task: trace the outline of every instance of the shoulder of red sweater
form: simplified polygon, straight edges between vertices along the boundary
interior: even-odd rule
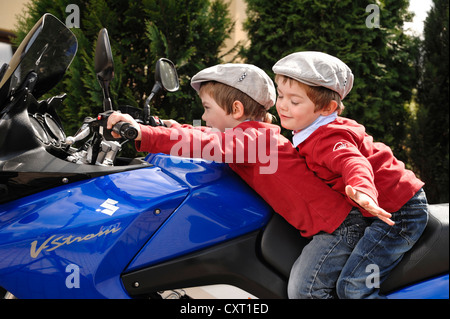
[[[347,118],[339,116],[338,116],[335,121],[331,122],[331,124],[335,123],[336,124],[345,125],[354,126],[358,127],[363,125],[360,124],[356,121],[352,119]]]
[[[365,127],[354,120],[343,117],[337,117],[336,120],[330,123],[319,128],[317,131],[322,134],[326,132],[330,133],[334,132],[345,131],[358,135],[366,133],[365,132]]]
[[[243,128],[241,129],[253,128],[257,129],[261,128],[272,129],[277,131],[278,132],[281,130],[279,126],[274,124],[258,121],[245,121],[234,127],[237,128]]]
[[[314,148],[319,143],[326,141],[329,143],[333,143],[338,140],[361,140],[365,135],[365,128],[354,120],[342,117],[337,117],[334,121],[328,124],[324,125],[320,127],[311,134],[305,141],[303,145],[305,146],[308,145]]]

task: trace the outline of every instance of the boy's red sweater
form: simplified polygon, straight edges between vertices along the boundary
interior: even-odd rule
[[[330,186],[341,194],[345,194],[345,186],[350,185],[372,197],[380,207],[391,213],[398,211],[424,184],[415,175],[412,171],[405,169],[405,164],[395,158],[390,148],[382,143],[374,143],[372,137],[365,133],[365,127],[350,119],[339,117],[334,121],[320,127],[298,146],[300,154],[305,157],[308,167]],[[374,216],[364,211],[364,216]],[[349,200],[355,207],[355,203]]]

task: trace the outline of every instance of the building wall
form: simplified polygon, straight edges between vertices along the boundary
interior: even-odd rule
[[[0,0],[0,30],[5,30],[10,31],[14,30],[18,14],[21,14],[25,7],[25,4],[29,2],[29,0]]]
[[[232,48],[240,41],[242,45],[246,45],[247,37],[246,33],[243,29],[243,24],[245,20],[246,16],[246,4],[244,0],[231,0],[229,9],[232,20],[235,22],[235,27],[233,31],[230,35],[230,39],[226,39],[225,46],[222,50],[223,55]],[[234,54],[233,53],[228,55],[224,58],[225,62],[229,62],[232,58]]]

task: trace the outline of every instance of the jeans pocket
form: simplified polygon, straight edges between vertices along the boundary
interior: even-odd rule
[[[345,238],[346,243],[353,249],[359,241],[363,235],[366,227],[367,227],[367,223],[364,218],[361,214],[357,209],[353,209],[343,224],[344,228],[342,234]]]
[[[347,228],[346,241],[349,246],[353,248],[354,248],[364,234],[364,228],[362,224],[354,224],[348,227]]]

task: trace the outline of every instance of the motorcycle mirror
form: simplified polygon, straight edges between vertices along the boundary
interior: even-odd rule
[[[112,53],[107,30],[104,28],[99,31],[96,47],[95,56],[95,71],[97,75],[97,78],[103,91],[104,99],[103,103],[104,111],[112,110],[112,104],[109,91],[109,85],[114,76],[114,65]]]
[[[156,65],[155,76],[155,82],[161,83],[162,87],[165,91],[172,92],[176,92],[179,88],[179,82],[177,73],[176,69],[174,65],[169,59],[162,58],[157,61]]]
[[[144,120],[145,124],[149,124],[150,110],[150,102],[154,97],[158,93],[163,89],[169,92],[176,92],[179,88],[179,81],[177,72],[175,66],[171,60],[164,58],[162,58],[157,61],[155,68],[155,83],[149,96],[145,101],[144,110]]]

